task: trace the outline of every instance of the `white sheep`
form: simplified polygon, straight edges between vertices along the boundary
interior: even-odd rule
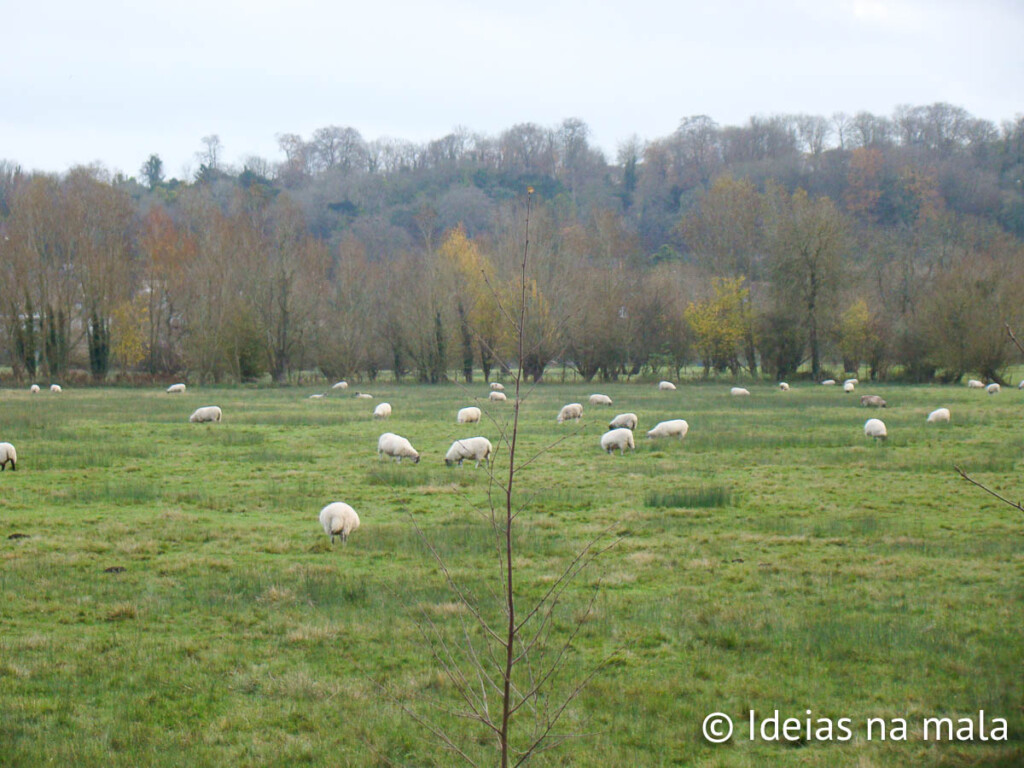
[[[338,536],[343,544],[347,544],[347,537],[358,528],[360,524],[359,516],[351,506],[343,502],[334,502],[324,507],[319,514],[319,520],[326,534],[330,536],[331,544],[334,545],[334,537]]]
[[[30,393],[34,394],[38,394],[40,391],[40,387],[36,384],[32,384],[30,387]]]
[[[859,384],[859,379],[855,378],[849,378],[844,381],[844,386],[849,383],[855,385]]]
[[[687,434],[689,427],[688,423],[682,419],[675,419],[658,423],[650,430],[647,433],[648,438],[654,438],[678,436],[681,441]]]
[[[1018,385],[1017,389],[1018,388],[1020,390],[1024,390],[1024,380],[1022,380]]]
[[[353,396],[357,399],[372,399],[374,395],[367,393],[357,393]]]
[[[376,406],[373,412],[373,418],[378,419],[385,419],[391,416],[392,412],[392,408],[390,404],[386,402],[382,402]]]
[[[990,395],[999,394],[1001,390],[1000,384],[996,383],[991,383],[985,388],[986,392]]]
[[[730,390],[730,396],[749,396],[750,392],[746,388],[738,387],[732,387]]]
[[[632,430],[625,428],[618,428],[609,431],[603,434],[600,440],[600,444],[602,449],[611,454],[616,447],[620,450],[620,455],[624,455],[626,447],[635,452],[634,436]]]
[[[676,391],[676,386],[672,382],[663,380],[658,385],[658,389],[662,391]]]
[[[862,395],[860,399],[862,407],[878,407],[883,408],[887,407],[887,403],[884,399],[877,395]]]
[[[560,424],[568,420],[579,420],[583,414],[583,406],[579,403],[571,403],[562,407],[556,419],[556,423]]]
[[[865,436],[883,440],[887,439],[887,431],[884,422],[879,419],[873,418],[866,421],[864,427],[864,432]]]
[[[332,385],[332,389],[338,389],[342,390],[347,389],[349,385],[347,381],[341,380],[343,381],[339,381]]]
[[[495,391],[504,391],[504,385],[498,382],[490,382],[490,390]]]
[[[790,385],[786,382],[779,382],[778,387],[780,391],[790,391]]]
[[[828,379],[821,382],[821,385],[826,386],[835,386],[837,382],[833,379]]]
[[[461,408],[457,413],[457,424],[476,423],[481,420],[482,413],[480,408],[473,406]]]
[[[493,402],[505,402],[507,399],[506,395],[500,391],[492,391],[489,395],[489,400]]]
[[[984,389],[985,385],[981,381],[974,379],[970,379],[967,384],[967,387],[971,389]]]
[[[418,463],[420,458],[419,454],[413,447],[409,440],[393,433],[388,432],[380,435],[378,442],[378,456],[381,461],[385,455],[397,459],[399,464],[403,458],[411,458],[414,463]]]
[[[475,460],[477,469],[482,461],[487,462],[493,449],[489,439],[480,436],[455,440],[452,444],[445,457],[445,462],[448,467],[457,462],[461,468],[464,459]]]
[[[851,393],[855,391],[855,385],[853,381],[846,381],[843,385],[843,389],[845,393]]]
[[[220,407],[216,406],[204,406],[196,409],[191,415],[189,419],[190,423],[220,422],[222,419],[222,412]]]
[[[10,442],[0,442],[0,471],[4,470],[9,461],[12,471],[16,471],[17,455],[15,447]]]
[[[174,383],[168,387],[165,391],[169,394],[182,394],[186,392],[186,385],[183,383]]]
[[[603,394],[592,394],[589,398],[589,403],[593,405],[604,405],[611,406],[613,403],[612,399],[608,396]]]
[[[317,400],[325,398],[325,394],[321,393],[316,393],[309,395],[308,399],[317,399]]]
[[[622,413],[613,418],[609,424],[609,429],[624,428],[635,429],[638,423],[638,416],[634,413]]]
[[[950,422],[950,411],[946,408],[938,408],[930,413],[927,418],[927,423],[933,423]]]
[[[51,384],[50,389],[51,393],[61,393],[62,389],[60,385],[58,384]]]

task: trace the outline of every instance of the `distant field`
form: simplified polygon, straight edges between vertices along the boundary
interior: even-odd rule
[[[552,445],[519,475],[518,574],[527,600],[541,593],[578,549],[607,527],[623,539],[579,577],[557,613],[553,636],[564,638],[583,619],[555,695],[610,654],[612,659],[571,709],[563,727],[580,735],[531,764],[595,766],[859,766],[1024,766],[1024,516],[956,477],[954,463],[1011,499],[1024,499],[1024,392],[1006,389],[998,397],[956,386],[860,386],[855,394],[805,383],[786,393],[749,383],[750,398],[729,397],[729,383],[708,383],[660,393],[650,384],[545,384],[531,391],[523,406],[521,461]],[[139,766],[454,765],[458,762],[380,690],[382,686],[417,705],[451,693],[416,629],[419,616],[456,633],[464,616],[415,527],[484,603],[496,573],[488,528],[477,513],[488,506],[486,470],[445,468],[442,457],[455,437],[483,434],[498,444],[498,424],[455,425],[455,411],[475,401],[462,387],[363,384],[374,401],[335,395],[309,401],[313,389],[193,389],[184,395],[124,389],[66,389],[62,395],[0,390],[0,439],[18,446],[19,471],[0,473],[0,765]],[[771,743],[747,738],[748,711],[764,717],[851,718],[852,740]],[[921,723],[929,716],[978,717],[1008,722],[1008,741],[925,741]],[[322,505],[347,500],[363,522],[346,546],[331,547],[316,518]],[[610,417],[625,410],[640,415],[635,454],[605,456],[597,445]],[[375,440],[386,429],[408,437],[424,457],[418,465],[378,463]],[[700,735],[706,714],[732,715],[737,728],[730,742],[714,746]],[[870,717],[908,721],[906,741],[864,738]],[[687,418],[687,439],[650,442],[642,436],[659,420]],[[191,410],[210,403],[223,407],[223,424],[189,425]],[[888,444],[865,439],[861,427],[871,415],[886,420]],[[489,416],[504,424],[512,405],[485,403],[486,384],[471,387]],[[585,403],[581,425],[554,423],[561,404]],[[434,715],[459,740],[476,734],[469,724]],[[880,393],[890,404],[882,411],[858,407],[861,393]],[[941,405],[953,411],[950,425],[927,425],[925,415]],[[392,403],[394,414],[384,425],[369,416],[382,399]],[[594,390],[613,397],[612,408],[586,405]],[[601,588],[592,616],[584,608],[598,582]]]

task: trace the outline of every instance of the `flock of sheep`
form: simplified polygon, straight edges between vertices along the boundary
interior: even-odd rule
[[[359,516],[351,506],[343,502],[332,502],[319,512],[320,523],[333,544],[336,535],[344,544],[360,523]],[[609,420],[608,430],[600,438],[600,448],[611,455],[617,448],[622,456],[627,449],[635,451],[634,431],[640,420],[635,412],[623,412]],[[466,460],[475,461],[476,467],[489,462],[493,451],[491,441],[482,436],[455,439],[445,456],[446,466],[461,465]],[[378,460],[388,457],[400,462],[406,458],[417,464],[421,457],[408,439],[391,432],[380,434],[377,447]],[[682,418],[660,422],[646,432],[648,438],[686,437],[690,425]],[[189,423],[216,423],[222,421],[222,409],[212,405],[198,408],[189,416]],[[561,408],[556,418],[558,424],[581,419],[584,411],[582,403],[569,403]],[[13,471],[17,468],[17,451],[10,442],[0,442],[0,472],[9,464]],[[886,425],[879,418],[869,418],[864,425],[864,436],[884,440],[888,437]],[[482,416],[481,408],[468,406],[457,411],[456,424],[480,423]],[[932,411],[927,417],[928,424],[950,422],[950,410],[943,407]],[[860,400],[863,407],[886,408],[886,400],[876,395],[862,395]],[[502,402],[507,400],[502,383],[490,383],[489,401]],[[383,401],[373,410],[373,418],[382,420],[391,417],[393,410],[391,404]],[[1000,386],[995,383],[987,385],[973,379],[966,385],[972,389],[984,389],[991,395],[1000,393]],[[591,406],[613,406],[610,396],[596,393],[588,397]],[[185,383],[175,383],[165,389],[167,394],[185,394]],[[842,386],[845,393],[853,393],[859,381],[855,379],[847,379]],[[750,391],[742,387],[731,387],[730,395],[736,397],[750,396]],[[658,385],[659,391],[676,391],[676,386],[670,381],[661,381]],[[348,388],[347,382],[341,381],[332,386],[331,390],[344,390]],[[778,389],[784,392],[790,391],[789,383],[779,382]],[[365,393],[355,393],[357,399],[372,399],[372,395]],[[56,394],[62,391],[59,384],[51,384],[50,391]],[[828,379],[820,383],[825,386],[836,386],[836,380]],[[32,394],[40,393],[40,387],[33,383],[29,389]],[[310,396],[314,399],[324,398],[325,392]],[[1017,388],[1024,390],[1024,380]]]

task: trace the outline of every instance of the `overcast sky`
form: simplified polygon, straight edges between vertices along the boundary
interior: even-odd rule
[[[570,116],[581,118],[591,129],[591,140],[613,159],[616,146],[634,134],[646,140],[670,135],[684,116],[706,114],[722,125],[741,125],[753,115],[868,111],[889,116],[897,105],[947,102],[998,124],[1024,112],[1024,8],[1022,0],[553,0],[529,3],[453,0],[382,0],[360,3],[314,0],[176,0],[172,3],[101,0],[0,0],[0,156],[31,170],[61,171],[93,161],[134,176],[149,154],[159,154],[169,177],[195,170],[204,135],[219,135],[225,161],[237,164],[248,154],[281,161],[276,135],[291,132],[309,138],[315,129],[331,125],[353,126],[368,140],[389,136],[423,143],[460,127],[493,136],[517,123],[532,122],[551,128]]]

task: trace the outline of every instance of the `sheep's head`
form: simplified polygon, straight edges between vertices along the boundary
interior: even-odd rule
[[[446,466],[451,467],[454,463],[452,459],[446,458],[445,457],[444,461]]]

